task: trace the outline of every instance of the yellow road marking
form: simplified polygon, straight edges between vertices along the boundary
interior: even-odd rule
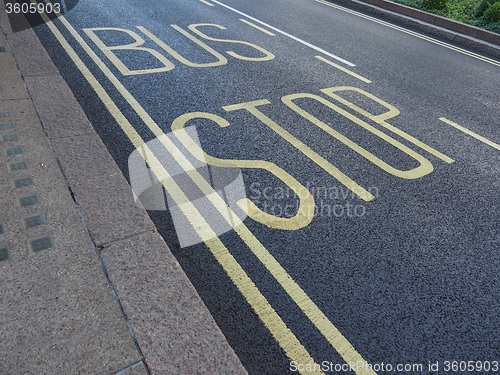
[[[196,157],[201,161],[211,165],[222,167],[255,168],[267,170],[288,186],[298,197],[300,201],[297,214],[290,218],[274,216],[259,209],[250,199],[246,198],[237,202],[238,206],[252,219],[269,227],[286,230],[296,230],[307,226],[312,220],[314,216],[315,204],[314,198],[310,192],[292,176],[275,164],[268,161],[260,160],[251,160],[221,159],[209,155],[198,146],[184,129],[185,124],[189,121],[196,118],[203,118],[211,120],[221,127],[226,127],[230,125],[228,121],[212,113],[200,112],[195,112],[182,115],[174,120],[171,127],[175,135],[186,148]]]
[[[275,36],[277,34],[272,33],[269,31],[248,21],[244,19],[238,19],[241,21],[253,27],[262,32],[266,33],[266,34],[271,36]]]
[[[361,13],[344,7],[321,0],[313,0],[317,2],[355,15],[383,25],[394,29],[430,42],[458,52],[472,57],[500,67],[500,62],[490,58],[466,50],[424,35],[420,33],[412,31],[396,25],[378,19]]]
[[[283,103],[312,123],[314,124],[353,150],[385,171],[397,177],[408,179],[414,179],[419,178],[432,172],[433,168],[432,164],[424,157],[398,141],[346,111],[327,100],[319,96],[311,94],[291,94],[281,98]],[[393,167],[354,142],[328,125],[318,119],[297,105],[292,101],[301,98],[306,98],[313,99],[333,110],[380,138],[406,154],[416,160],[420,165],[410,170],[401,170]]]
[[[201,2],[206,4],[210,6],[214,6],[214,4],[212,4],[205,0],[200,0]]]
[[[365,201],[370,201],[375,198],[371,193],[362,187],[353,180],[338,169],[329,162],[283,128],[260,111],[257,107],[258,106],[269,104],[271,103],[266,99],[256,101],[231,105],[222,107],[227,112],[241,109],[245,109],[249,112],[288,142],[300,151],[333,177]]]
[[[316,370],[317,365],[307,351],[293,334],[240,266],[193,205],[188,202],[181,207],[183,212],[217,259],[249,303],[290,359],[302,364],[309,364]],[[243,223],[234,228],[253,252],[319,330],[338,352],[346,362],[365,362],[361,356],[290,276]],[[89,82],[105,105],[137,149],[145,150],[142,154],[157,176],[159,181],[171,180],[167,172],[156,158],[147,148],[144,141],[124,116],[97,80],[51,21],[46,14],[41,14],[45,22],[79,69]],[[168,137],[161,137],[164,133],[149,115],[93,51],[62,15],[58,14],[60,20],[68,30],[120,92],[153,133],[162,140],[168,140]],[[190,168],[186,171],[197,184],[204,183],[211,187],[203,177],[196,172],[187,160],[171,141],[164,144],[181,166]],[[171,195],[186,203],[187,198],[179,187],[173,184],[164,184]],[[216,195],[224,206],[222,210],[223,217],[230,221],[227,214],[228,207],[218,194],[209,194],[212,200]],[[357,375],[375,375],[372,369],[364,369],[357,371]],[[221,209],[217,203],[217,209]]]
[[[431,147],[403,131],[387,123],[386,120],[396,116],[400,113],[398,109],[388,103],[365,91],[355,87],[344,86],[346,87],[338,86],[340,87],[335,87],[321,90],[321,91],[357,112],[370,119],[394,133],[423,149],[438,158],[447,163],[452,163],[454,160]],[[345,90],[355,91],[369,98],[387,108],[388,111],[379,115],[374,115],[359,107],[336,94],[333,92],[343,91],[347,91]]]
[[[178,60],[180,62],[188,66],[195,67],[210,67],[219,66],[227,64],[228,60],[221,54],[200,40],[176,25],[169,25],[173,28],[191,40],[209,53],[213,55],[217,60],[216,62],[208,63],[193,63],[186,59],[178,53],[172,48],[153,34],[148,30],[142,26],[137,26],[138,29],[146,35],[168,53]]]
[[[224,7],[251,20],[260,24],[287,37],[296,41],[306,46],[326,55],[343,63],[352,67],[356,65],[331,53],[322,49],[295,36],[285,32],[260,20],[229,6],[216,0],[212,0],[214,3]]]
[[[500,145],[464,127],[447,119],[443,117],[440,117],[439,120],[448,124],[475,138],[494,148],[498,150],[500,150]]]
[[[327,59],[321,56],[314,56],[318,59],[348,74],[366,83],[370,83],[373,82],[339,65],[334,63]]]
[[[225,30],[227,29],[223,26],[215,24],[203,23],[198,24],[192,24],[188,26],[191,31],[204,38],[208,40],[221,42],[241,44],[249,46],[259,51],[265,55],[264,57],[251,57],[243,56],[233,51],[226,51],[227,54],[238,59],[249,61],[266,61],[274,59],[275,55],[261,47],[252,43],[242,41],[227,39],[222,39],[211,37],[207,35],[198,29],[198,27],[215,27],[221,30]]]

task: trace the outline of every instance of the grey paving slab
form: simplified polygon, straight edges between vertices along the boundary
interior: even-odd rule
[[[26,93],[26,89],[23,82],[19,79],[2,79],[0,82],[0,100],[13,99],[24,99],[28,98],[28,94]]]
[[[37,109],[43,125],[48,137],[52,139],[87,134],[94,134],[94,131],[82,109],[78,104],[71,91],[61,76],[49,76],[47,77],[27,77],[25,80],[26,84]]]
[[[226,374],[241,374],[246,372],[230,347],[211,316],[177,262],[164,243],[162,238],[157,233],[147,233],[128,240],[113,244],[102,251],[101,255],[127,315],[152,374],[189,374],[193,373]]]
[[[23,31],[18,32],[8,35],[6,39],[12,52],[16,57],[16,61],[22,74],[24,77],[35,76],[40,76],[57,75],[58,73],[50,58],[34,33],[32,29],[28,29]],[[22,53],[26,51],[30,51],[30,53]]]
[[[13,79],[16,77],[20,77],[20,75],[12,55],[8,49],[6,51],[0,53],[0,79],[4,80],[5,79]],[[0,47],[7,47],[7,43],[2,33],[0,33]]]
[[[54,148],[57,154],[64,155],[60,162],[77,201],[82,209],[82,213],[95,243],[99,246],[147,231],[154,231],[155,228],[141,205],[135,202],[132,190],[100,140],[94,134],[76,137],[57,139],[53,141]]]
[[[28,98],[28,96],[23,82],[15,64],[13,57],[7,49],[6,52],[0,53],[0,100]],[[0,35],[0,47],[5,47],[6,45],[5,39]]]
[[[0,316],[2,357],[0,365],[0,374],[70,374],[75,373],[110,374],[118,371],[129,363],[141,360],[121,315],[121,311],[113,296],[96,259],[89,241],[75,244],[69,248],[63,245],[58,241],[55,248],[31,255],[23,260],[14,259],[2,262],[0,266],[0,303],[3,312]]]

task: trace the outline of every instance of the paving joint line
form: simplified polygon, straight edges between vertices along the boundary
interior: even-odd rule
[[[106,249],[113,245],[118,244],[132,240],[138,238],[143,235],[148,233],[153,234],[160,234],[155,230],[145,230],[145,231],[134,234],[135,235],[126,236],[122,238],[108,242],[98,245],[97,248],[101,251]]]
[[[110,287],[113,295],[118,304],[123,316],[124,321],[128,329],[134,343],[143,363],[145,368],[148,375],[153,375],[145,359],[145,356],[141,348],[137,338],[130,322],[127,314],[119,297],[113,282],[111,280],[106,267],[100,253],[96,247],[92,236],[91,238],[92,243],[97,255],[98,260],[104,273]]]
[[[8,98],[6,99],[2,99],[1,102],[9,102],[20,101],[27,100],[30,98]],[[24,85],[24,81],[23,79],[23,83]]]
[[[144,365],[144,363],[143,361],[139,361],[139,362],[133,364],[111,375],[125,375],[130,371],[138,367],[142,364]]]

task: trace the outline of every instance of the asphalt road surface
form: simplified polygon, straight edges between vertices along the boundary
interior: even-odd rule
[[[343,374],[467,374],[500,372],[500,212],[500,61],[324,0],[120,0],[82,0],[71,10],[49,24],[36,25],[35,31],[101,137],[229,341],[250,374],[328,373]]]

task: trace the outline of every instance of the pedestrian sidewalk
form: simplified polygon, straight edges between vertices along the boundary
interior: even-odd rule
[[[246,372],[143,208],[135,202],[131,189],[32,30],[11,33],[2,1],[0,7],[0,339],[1,355],[0,374],[68,375],[73,374],[140,375],[151,374],[242,374]]]

